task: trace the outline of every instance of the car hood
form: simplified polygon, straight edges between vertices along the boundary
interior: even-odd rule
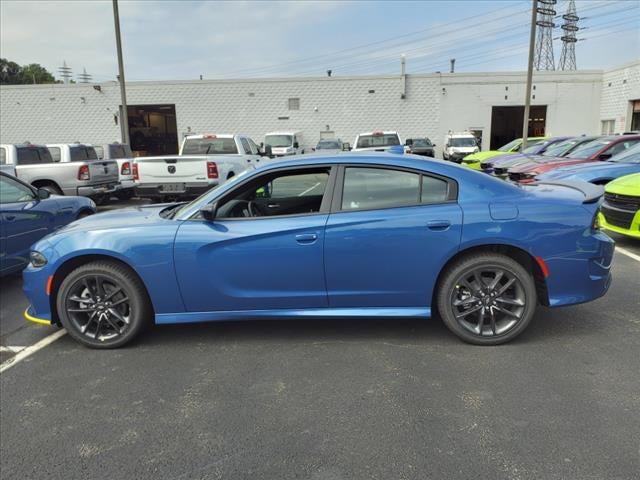
[[[607,192],[621,195],[640,196],[640,172],[635,174],[628,175],[619,178],[607,184],[606,189]]]
[[[464,161],[469,161],[471,160],[475,162],[480,162],[501,155],[505,155],[509,152],[493,151],[484,151],[480,152],[474,153],[465,157]]]
[[[122,228],[141,227],[152,224],[164,223],[172,220],[162,218],[159,214],[159,212],[172,204],[154,204],[156,205],[134,207],[126,208],[95,214],[74,222],[60,229],[55,233],[68,233],[78,231],[102,231]]]
[[[561,167],[545,174],[539,179],[570,178],[577,178],[589,181],[602,175],[613,175],[615,176],[624,174],[623,172],[629,171],[631,173],[640,172],[640,164],[616,162],[609,162],[595,161],[587,163],[569,166]]]
[[[510,172],[520,173],[523,172],[528,172],[534,170],[539,167],[546,167],[542,170],[552,169],[555,166],[582,164],[585,162],[584,160],[563,158],[547,157],[537,157],[533,159],[529,159],[526,163],[520,163],[510,168]],[[546,158],[550,160],[541,161]]]

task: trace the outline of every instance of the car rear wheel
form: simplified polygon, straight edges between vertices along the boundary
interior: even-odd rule
[[[520,334],[529,324],[535,312],[537,301],[536,289],[533,277],[523,266],[511,258],[504,255],[491,253],[481,253],[466,257],[452,264],[445,273],[440,285],[437,296],[438,309],[445,324],[452,332],[466,342],[481,345],[495,345],[508,342]]]
[[[130,342],[140,331],[152,316],[152,309],[145,290],[140,280],[128,269],[114,262],[100,261],[80,266],[67,275],[58,290],[56,301],[58,315],[62,324],[73,338],[89,348],[116,348]]]
[[[62,191],[56,186],[51,184],[47,184],[40,187],[38,188],[40,188],[47,191],[52,195],[63,195]]]

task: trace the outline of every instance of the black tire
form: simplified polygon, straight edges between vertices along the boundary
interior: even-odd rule
[[[439,284],[436,301],[440,315],[444,323],[453,333],[466,342],[478,345],[496,345],[509,342],[525,330],[534,315],[537,303],[537,295],[533,277],[520,263],[505,255],[487,252],[469,255],[460,259],[448,267]]]
[[[152,316],[152,308],[145,289],[138,277],[125,267],[115,262],[107,261],[97,261],[80,266],[67,275],[57,292],[56,299],[57,312],[62,325],[73,338],[89,348],[104,349],[121,347],[135,338],[144,326],[149,323]],[[86,299],[85,303],[78,299]]]
[[[93,199],[97,206],[101,206],[105,205],[109,202],[110,198],[110,196],[108,195],[100,195],[93,198]]]
[[[56,185],[50,184],[49,184],[38,187],[49,192],[50,194],[55,195],[63,195],[63,193]]]
[[[116,192],[115,195],[119,200],[128,200],[134,197],[134,193],[133,189],[126,189],[128,190],[124,190]]]

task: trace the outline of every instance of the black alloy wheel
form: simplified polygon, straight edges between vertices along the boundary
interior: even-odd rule
[[[151,309],[148,297],[139,279],[125,267],[111,262],[93,262],[77,268],[66,277],[59,288],[57,298],[57,307],[60,320],[71,336],[85,345],[94,348],[112,348],[120,346],[132,340],[149,318]]]
[[[447,327],[464,340],[474,344],[492,345],[508,342],[523,331],[532,319],[537,303],[536,289],[532,276],[524,267],[511,258],[500,254],[484,253],[468,257],[454,264],[445,274],[438,296],[439,311]]]

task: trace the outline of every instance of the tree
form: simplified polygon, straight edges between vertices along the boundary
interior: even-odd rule
[[[8,85],[42,83],[57,83],[53,75],[39,64],[32,64],[21,66],[16,63],[0,57],[0,84]]]

